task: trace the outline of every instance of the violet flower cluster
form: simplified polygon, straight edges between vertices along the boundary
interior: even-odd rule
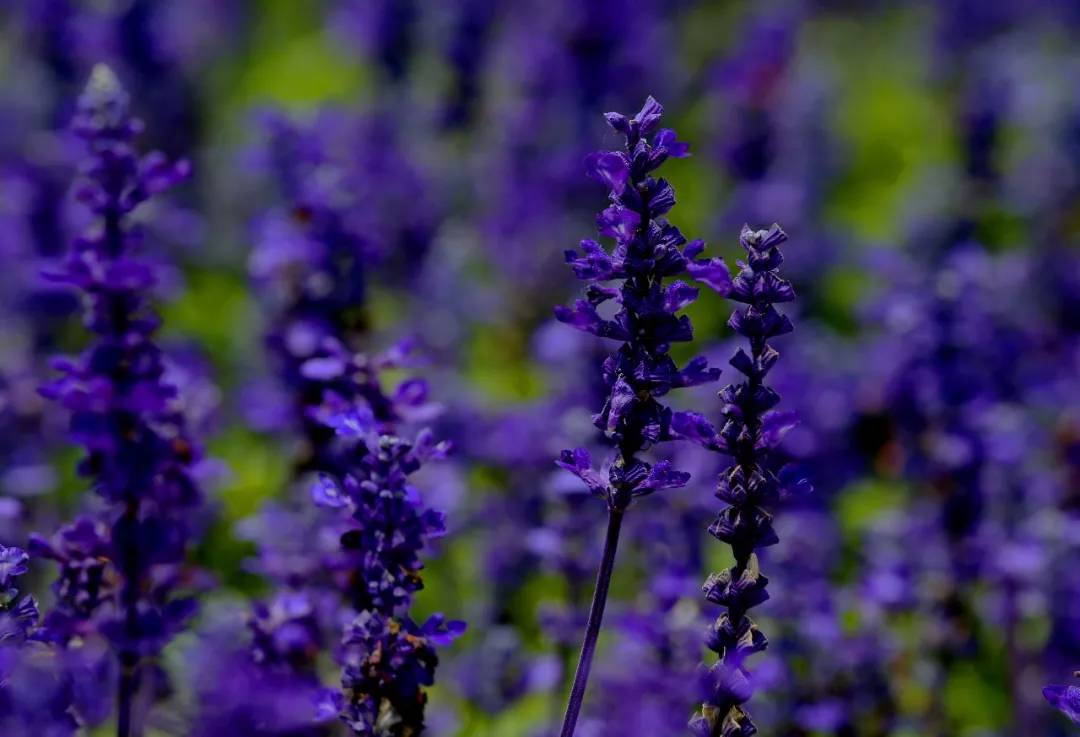
[[[33,554],[54,559],[60,566],[57,607],[47,615],[41,636],[61,644],[90,627],[109,638],[122,663],[119,697],[120,734],[131,731],[131,705],[141,659],[154,656],[194,613],[194,599],[176,594],[191,532],[189,518],[202,499],[191,468],[199,453],[186,431],[184,415],[176,408],[177,389],[166,381],[163,355],[154,338],[159,323],[146,302],[156,277],[152,267],[136,255],[141,235],[128,216],[142,203],[187,177],[187,163],[171,164],[160,153],[140,157],[133,146],[142,124],[131,115],[129,98],[108,67],[98,66],[81,98],[72,128],[88,149],[76,195],[95,217],[75,243],[62,267],[50,277],[82,292],[85,307],[84,322],[95,340],[80,356],[55,362],[63,375],[40,391],[69,410],[71,437],[86,450],[78,469],[105,504],[100,519],[80,518],[51,542],[37,535],[31,544]]]
[[[741,383],[728,385],[720,392],[725,422],[719,430],[697,413],[679,413],[674,420],[675,432],[708,448],[730,456],[734,463],[720,475],[716,496],[727,504],[710,527],[709,533],[732,548],[735,565],[709,577],[703,588],[707,600],[726,608],[710,629],[706,645],[720,657],[704,676],[705,699],[701,712],[690,723],[692,732],[700,737],[748,737],[757,731],[743,705],[753,693],[744,664],[747,657],[766,648],[767,640],[747,613],[768,598],[767,579],[761,572],[756,550],[778,543],[769,509],[783,497],[807,483],[775,468],[774,451],[785,432],[795,424],[792,413],[775,410],[781,397],[763,381],[780,356],[768,341],[793,330],[790,320],[775,308],[776,304],[794,300],[792,285],[777,272],[784,259],[778,247],[788,238],[777,224],[768,229],[755,232],[745,225],[739,239],[748,257],[731,284],[727,297],[746,306],[733,312],[728,325],[749,341],[750,353],[739,347],[730,364],[746,377]]]
[[[0,646],[22,643],[37,624],[39,615],[37,602],[33,596],[22,594],[16,584],[16,579],[27,573],[29,557],[25,551],[16,547],[5,547],[0,544]]]
[[[572,736],[581,708],[604,611],[624,512],[635,498],[686,484],[689,474],[675,470],[667,459],[651,464],[637,455],[657,443],[672,439],[672,411],[659,400],[673,389],[713,382],[720,373],[699,356],[680,369],[670,355],[671,343],[692,341],[693,331],[689,316],[677,314],[696,300],[699,291],[683,280],[666,281],[684,273],[724,293],[730,286],[730,276],[721,258],[697,259],[705,245],[700,240],[687,244],[680,231],[664,217],[675,204],[674,188],[664,179],[651,176],[668,158],[688,156],[688,145],[677,140],[674,130],[658,128],[663,108],[651,97],[634,117],[608,112],[607,123],[626,140],[624,150],[595,152],[586,159],[589,174],[609,187],[610,206],[596,216],[599,233],[616,241],[611,253],[592,238],[581,241],[582,253],[567,250],[565,258],[580,280],[587,282],[586,297],[576,301],[573,308],[556,307],[557,319],[594,335],[619,341],[621,346],[603,362],[603,377],[608,397],[592,421],[616,447],[616,452],[600,470],[593,469],[588,449],[563,450],[557,465],[580,477],[593,494],[605,500],[609,514],[604,547],[583,644],[562,729],[562,737]],[[613,317],[600,314],[610,303],[618,306]]]
[[[679,230],[663,217],[675,204],[674,190],[667,181],[650,175],[669,158],[687,157],[689,145],[678,141],[672,129],[658,129],[663,108],[651,96],[636,116],[607,113],[608,124],[625,138],[625,150],[593,153],[586,161],[590,175],[608,186],[611,205],[596,217],[599,233],[616,241],[610,254],[597,240],[581,240],[582,253],[566,251],[566,259],[577,277],[588,284],[585,298],[576,300],[573,308],[556,307],[556,319],[584,331],[621,342],[619,349],[604,361],[603,376],[608,395],[600,412],[593,417],[594,424],[616,445],[617,453],[601,470],[592,469],[590,453],[585,448],[563,451],[558,465],[580,477],[595,495],[605,500],[610,510],[622,513],[633,499],[663,489],[683,486],[688,477],[663,460],[653,466],[636,455],[661,441],[671,440],[671,410],[659,400],[673,389],[716,381],[720,370],[708,367],[705,357],[696,357],[680,369],[670,355],[671,343],[692,341],[693,331],[689,316],[678,314],[697,299],[698,289],[679,279],[667,284],[666,279],[685,274],[723,293],[731,280],[721,258],[698,259],[705,246],[701,240],[688,243]],[[601,316],[599,309],[611,301],[619,306],[611,318]],[[613,279],[619,286],[604,286]]]
[[[421,422],[432,416],[426,383],[413,377],[400,382],[392,392],[384,390],[385,373],[408,363],[409,340],[384,353],[362,352],[370,338],[367,310],[368,278],[375,263],[385,266],[395,250],[414,260],[424,242],[425,218],[396,224],[390,214],[401,189],[373,189],[368,177],[388,162],[373,147],[357,149],[351,145],[381,138],[386,119],[361,120],[327,113],[307,127],[278,116],[269,117],[271,164],[286,204],[262,217],[250,269],[267,294],[287,297],[272,307],[275,313],[266,342],[292,404],[286,416],[300,427],[306,443],[293,471],[298,481],[317,476],[310,492],[318,510],[266,509],[253,528],[261,550],[255,569],[272,577],[279,587],[270,601],[255,606],[250,622],[253,661],[276,681],[287,676],[306,689],[319,682],[317,657],[328,648],[341,667],[341,688],[325,692],[310,723],[338,716],[357,735],[404,735],[420,733],[424,723],[425,687],[433,683],[437,647],[449,643],[465,626],[436,615],[419,624],[408,616],[414,593],[421,589],[422,550],[444,532],[443,515],[425,507],[409,479],[425,461],[444,457],[449,447],[423,429],[411,441],[402,436],[401,424]],[[309,532],[308,544],[295,551],[281,532],[299,521]],[[398,186],[420,185],[420,180],[402,176]]]
[[[321,474],[311,491],[314,504],[339,511],[348,518],[348,528],[341,536],[342,556],[337,574],[345,601],[354,615],[346,627],[338,654],[342,667],[342,691],[329,701],[356,735],[416,735],[424,729],[425,687],[432,685],[438,660],[436,650],[464,631],[464,622],[450,621],[436,613],[419,625],[408,614],[414,593],[423,588],[421,550],[445,533],[444,515],[422,505],[419,492],[408,481],[424,462],[445,457],[449,446],[435,441],[431,432],[422,429],[412,441],[396,434],[393,415],[387,416],[383,409],[388,403],[352,403],[328,392],[324,420],[349,447],[345,472],[339,475]],[[378,377],[355,365],[350,369],[361,377],[358,383],[377,387]]]

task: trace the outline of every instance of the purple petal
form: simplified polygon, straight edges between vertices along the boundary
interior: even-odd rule
[[[632,387],[620,376],[612,387],[609,399],[607,425],[608,432],[613,432],[624,415],[633,405],[636,399],[636,395]]]
[[[329,357],[322,357],[309,359],[302,364],[300,370],[302,376],[315,381],[326,381],[340,377],[345,371],[345,362],[340,357],[333,356]]]
[[[12,579],[27,572],[29,557],[25,551],[16,547],[5,547],[0,544],[0,589],[5,589],[9,587]]]
[[[778,446],[785,435],[798,424],[797,414],[793,411],[771,411],[765,413],[762,418],[761,432],[756,447],[761,448],[774,448]]]
[[[434,433],[430,429],[426,428],[418,432],[413,448],[413,453],[420,461],[441,460],[447,458],[452,448],[452,443],[449,441],[436,441]]]
[[[688,243],[687,243],[683,250],[683,254],[686,259],[690,260],[694,259],[704,251],[706,245],[704,240],[696,239]]]
[[[706,358],[701,355],[690,360],[685,367],[679,372],[677,380],[673,382],[673,386],[684,387],[690,387],[712,382],[717,380],[721,374],[721,370],[717,368],[710,368]]]
[[[621,242],[629,241],[634,235],[641,221],[640,215],[635,211],[616,205],[612,205],[598,214],[596,220],[598,229],[601,234],[614,238]]]
[[[624,189],[630,174],[629,165],[624,154],[612,151],[599,151],[588,155],[585,162],[588,175],[593,178],[604,183],[608,188],[617,193],[621,193]]]
[[[1043,695],[1050,704],[1059,710],[1075,723],[1080,724],[1080,688],[1075,686],[1051,685],[1043,688]]]
[[[671,283],[665,291],[664,302],[664,310],[669,313],[673,314],[684,308],[695,301],[698,295],[699,290],[680,280]]]
[[[641,135],[647,135],[653,132],[657,127],[660,121],[662,115],[663,109],[661,105],[655,98],[650,95],[647,98],[641,110],[634,116],[634,120],[639,124]]]
[[[670,461],[663,460],[653,466],[644,480],[634,491],[636,495],[669,488],[682,488],[691,478],[689,473],[674,470]]]
[[[417,378],[413,378],[405,381],[400,384],[395,391],[394,396],[394,402],[410,406],[417,406],[422,404],[428,400],[429,388],[427,382],[423,379]]]
[[[719,294],[725,296],[730,293],[732,286],[730,273],[722,258],[715,257],[707,260],[692,260],[688,262],[687,269],[691,276],[697,280],[707,285]]]
[[[613,112],[607,112],[604,116],[610,126],[615,130],[622,133],[626,133],[628,129],[628,120],[626,116],[622,114]]]
[[[344,507],[348,505],[348,501],[337,481],[327,474],[319,474],[318,478],[311,488],[311,499],[317,506],[335,509]]]
[[[583,331],[602,337],[617,339],[626,339],[628,335],[623,327],[614,322],[602,319],[597,312],[595,307],[587,301],[579,299],[575,301],[573,309],[558,305],[555,309],[556,319]]]
[[[591,466],[591,456],[588,450],[584,448],[577,448],[573,450],[563,450],[556,465],[572,473],[581,479],[592,492],[599,495],[605,495],[608,487],[606,479]]]
[[[374,417],[369,408],[365,407],[357,407],[352,411],[336,416],[332,422],[332,426],[340,437],[360,437],[368,434],[376,429]]]
[[[724,449],[724,444],[715,427],[703,415],[693,412],[673,412],[671,423],[671,431],[673,435],[689,440],[712,450],[720,450]]]
[[[668,156],[672,158],[684,158],[689,156],[689,143],[677,141],[675,130],[665,128],[658,131],[654,140],[654,147],[666,149]]]
[[[579,279],[600,281],[613,278],[617,275],[611,258],[599,243],[590,239],[584,239],[579,243],[584,252],[584,256],[579,256],[576,250],[565,250],[565,259]]]

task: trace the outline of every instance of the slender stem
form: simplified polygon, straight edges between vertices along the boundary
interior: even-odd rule
[[[1032,734],[1033,720],[1029,711],[1023,680],[1025,661],[1024,654],[1019,641],[1018,632],[1020,615],[1018,604],[1018,586],[1016,581],[1011,578],[1004,583],[1005,611],[1005,644],[1009,678],[1009,689],[1013,710],[1013,720],[1016,737],[1027,737]]]
[[[593,657],[596,647],[611,580],[624,510],[618,509],[610,509],[605,543],[587,623],[585,635],[575,674],[574,680],[560,735],[562,737],[572,737],[574,733],[583,701]]]
[[[138,569],[138,550],[134,542],[138,525],[139,506],[137,501],[128,501],[121,523],[125,533],[121,536],[120,565],[124,579],[121,592],[121,600],[124,611],[125,626],[129,639],[138,633],[138,604],[139,594]],[[133,729],[133,703],[137,685],[137,674],[139,655],[128,645],[118,653],[120,672],[117,690],[117,737],[137,737],[138,730]]]
[[[121,658],[121,670],[118,688],[118,706],[117,737],[129,737],[133,734],[132,727],[132,716],[134,695],[136,690],[137,658],[132,656],[128,653],[122,653]]]

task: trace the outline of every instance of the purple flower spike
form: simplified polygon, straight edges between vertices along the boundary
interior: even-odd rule
[[[611,204],[596,217],[599,233],[616,241],[610,252],[594,239],[582,240],[583,257],[569,250],[566,258],[578,278],[587,283],[586,299],[577,299],[572,308],[556,307],[556,319],[591,334],[623,343],[604,365],[604,378],[610,397],[593,421],[619,448],[623,469],[639,464],[634,455],[655,443],[672,439],[671,412],[657,400],[673,389],[717,380],[720,370],[709,367],[703,357],[694,358],[681,371],[667,352],[671,343],[690,341],[694,335],[688,316],[678,314],[698,298],[698,289],[681,280],[664,281],[685,273],[722,292],[731,279],[721,259],[694,261],[705,247],[701,240],[688,244],[678,229],[660,216],[674,206],[674,193],[668,182],[650,176],[669,156],[687,156],[687,148],[670,129],[657,130],[663,108],[650,96],[640,112],[632,118],[612,112],[606,116],[610,125],[625,136],[625,150],[595,152],[585,161],[589,174],[608,186]],[[638,488],[612,487],[609,481],[598,481],[595,473],[585,480],[594,494],[608,484],[608,506],[625,508]],[[596,305],[613,299],[621,308],[611,319],[601,315]],[[563,467],[581,474],[566,463],[564,453]]]
[[[560,737],[573,737],[579,715],[604,611],[623,515],[634,499],[660,490],[685,486],[690,474],[675,470],[667,460],[652,466],[637,456],[657,443],[679,438],[670,409],[660,401],[670,390],[715,381],[720,373],[699,356],[680,369],[669,353],[672,343],[692,341],[694,332],[688,315],[678,314],[697,300],[699,289],[676,277],[686,274],[721,292],[726,291],[731,279],[721,259],[695,260],[705,247],[699,240],[689,244],[678,229],[663,217],[675,206],[675,191],[666,180],[651,175],[668,159],[688,156],[688,147],[669,129],[658,130],[663,108],[650,96],[635,117],[610,112],[605,116],[610,126],[625,137],[624,150],[595,152],[585,160],[588,175],[606,185],[610,204],[595,218],[600,235],[615,241],[610,250],[591,238],[580,242],[583,255],[571,249],[565,257],[577,277],[586,283],[585,298],[576,300],[572,308],[556,307],[555,318],[582,331],[621,343],[604,362],[602,376],[607,397],[592,422],[616,448],[600,470],[594,469],[586,449],[563,451],[557,464],[580,478],[593,494],[607,501],[608,525],[596,588]],[[618,306],[613,316],[602,315],[598,307],[609,302]]]
[[[331,508],[341,508],[348,505],[348,499],[343,493],[336,481],[331,477],[325,474],[320,474],[318,480],[312,485],[311,492],[312,500],[317,506]]]
[[[778,247],[787,237],[776,224],[767,230],[754,231],[744,226],[739,238],[748,259],[728,288],[728,297],[747,306],[736,310],[728,324],[749,341],[750,353],[738,349],[730,364],[746,377],[741,383],[728,385],[721,392],[724,422],[719,430],[697,413],[676,413],[672,421],[673,431],[710,449],[731,456],[734,463],[720,475],[716,496],[727,504],[709,528],[710,534],[731,547],[736,564],[709,577],[703,588],[706,599],[727,609],[710,629],[706,645],[720,657],[708,671],[704,705],[690,723],[691,732],[702,737],[748,737],[757,731],[748,713],[741,706],[752,696],[744,662],[748,656],[765,648],[768,641],[747,614],[750,609],[768,600],[768,578],[761,574],[756,549],[775,545],[778,540],[768,508],[793,489],[806,490],[806,482],[778,468],[772,454],[785,433],[796,424],[795,413],[773,410],[781,397],[763,382],[779,355],[767,341],[792,329],[787,317],[777,312],[773,304],[795,299],[791,285],[776,272],[783,259]]]
[[[83,140],[87,151],[75,193],[95,218],[80,237],[76,238],[60,271],[50,277],[80,291],[85,305],[84,322],[94,340],[82,355],[56,364],[62,376],[40,391],[70,411],[70,435],[86,449],[78,472],[89,479],[105,504],[100,520],[81,519],[50,542],[35,537],[33,548],[60,564],[56,608],[48,614],[40,638],[61,644],[95,631],[107,637],[119,656],[118,735],[130,734],[132,702],[144,657],[153,657],[184,625],[193,612],[193,600],[176,595],[194,511],[202,500],[192,469],[200,454],[188,434],[177,388],[168,379],[163,355],[154,338],[159,321],[148,306],[149,292],[157,280],[154,268],[136,254],[143,237],[128,215],[145,201],[189,176],[188,164],[170,164],[160,153],[139,157],[133,142],[143,125],[131,115],[128,96],[109,67],[97,66],[79,101],[71,129]]]

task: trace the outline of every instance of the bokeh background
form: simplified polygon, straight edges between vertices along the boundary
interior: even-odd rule
[[[739,226],[780,222],[791,236],[785,269],[800,297],[790,309],[798,330],[782,341],[777,386],[803,423],[786,438],[785,452],[808,471],[816,491],[778,510],[779,546],[764,553],[774,598],[759,610],[772,647],[755,662],[754,714],[765,735],[1028,737],[1069,734],[1071,726],[1041,698],[1044,684],[1069,681],[1080,657],[1080,5],[1068,0],[943,0],[939,2],[712,2],[705,0],[4,0],[0,19],[0,540],[14,544],[79,510],[86,492],[59,413],[34,393],[49,376],[47,357],[83,345],[75,301],[36,277],[81,224],[68,192],[78,154],[64,128],[94,63],[113,66],[147,125],[144,144],[193,161],[193,180],[144,211],[149,252],[164,269],[158,304],[187,409],[209,452],[202,469],[214,510],[196,558],[218,578],[198,626],[269,590],[251,561],[265,541],[260,520],[295,496],[302,448],[264,339],[287,292],[281,250],[301,241],[310,199],[333,211],[364,254],[356,323],[372,351],[411,336],[441,413],[431,421],[457,448],[452,460],[424,473],[424,500],[447,511],[451,532],[432,553],[417,607],[469,620],[469,632],[443,656],[428,718],[432,735],[546,735],[560,715],[600,543],[605,509],[552,464],[560,449],[591,441],[601,345],[553,321],[552,309],[579,289],[561,254],[591,232],[605,192],[584,174],[585,153],[617,145],[601,113],[634,110],[652,93],[694,155],[665,167],[679,197],[671,221],[735,263]],[[580,735],[680,734],[696,700],[694,676],[710,611],[698,592],[705,573],[725,565],[725,547],[707,536],[716,460],[673,447],[692,484],[639,502],[632,511]],[[171,646],[166,659],[175,680],[154,734],[181,734],[198,627]],[[706,294],[692,309],[697,345],[723,366],[730,351],[726,303]],[[672,401],[716,415],[714,387]],[[45,601],[50,570],[34,568]]]

